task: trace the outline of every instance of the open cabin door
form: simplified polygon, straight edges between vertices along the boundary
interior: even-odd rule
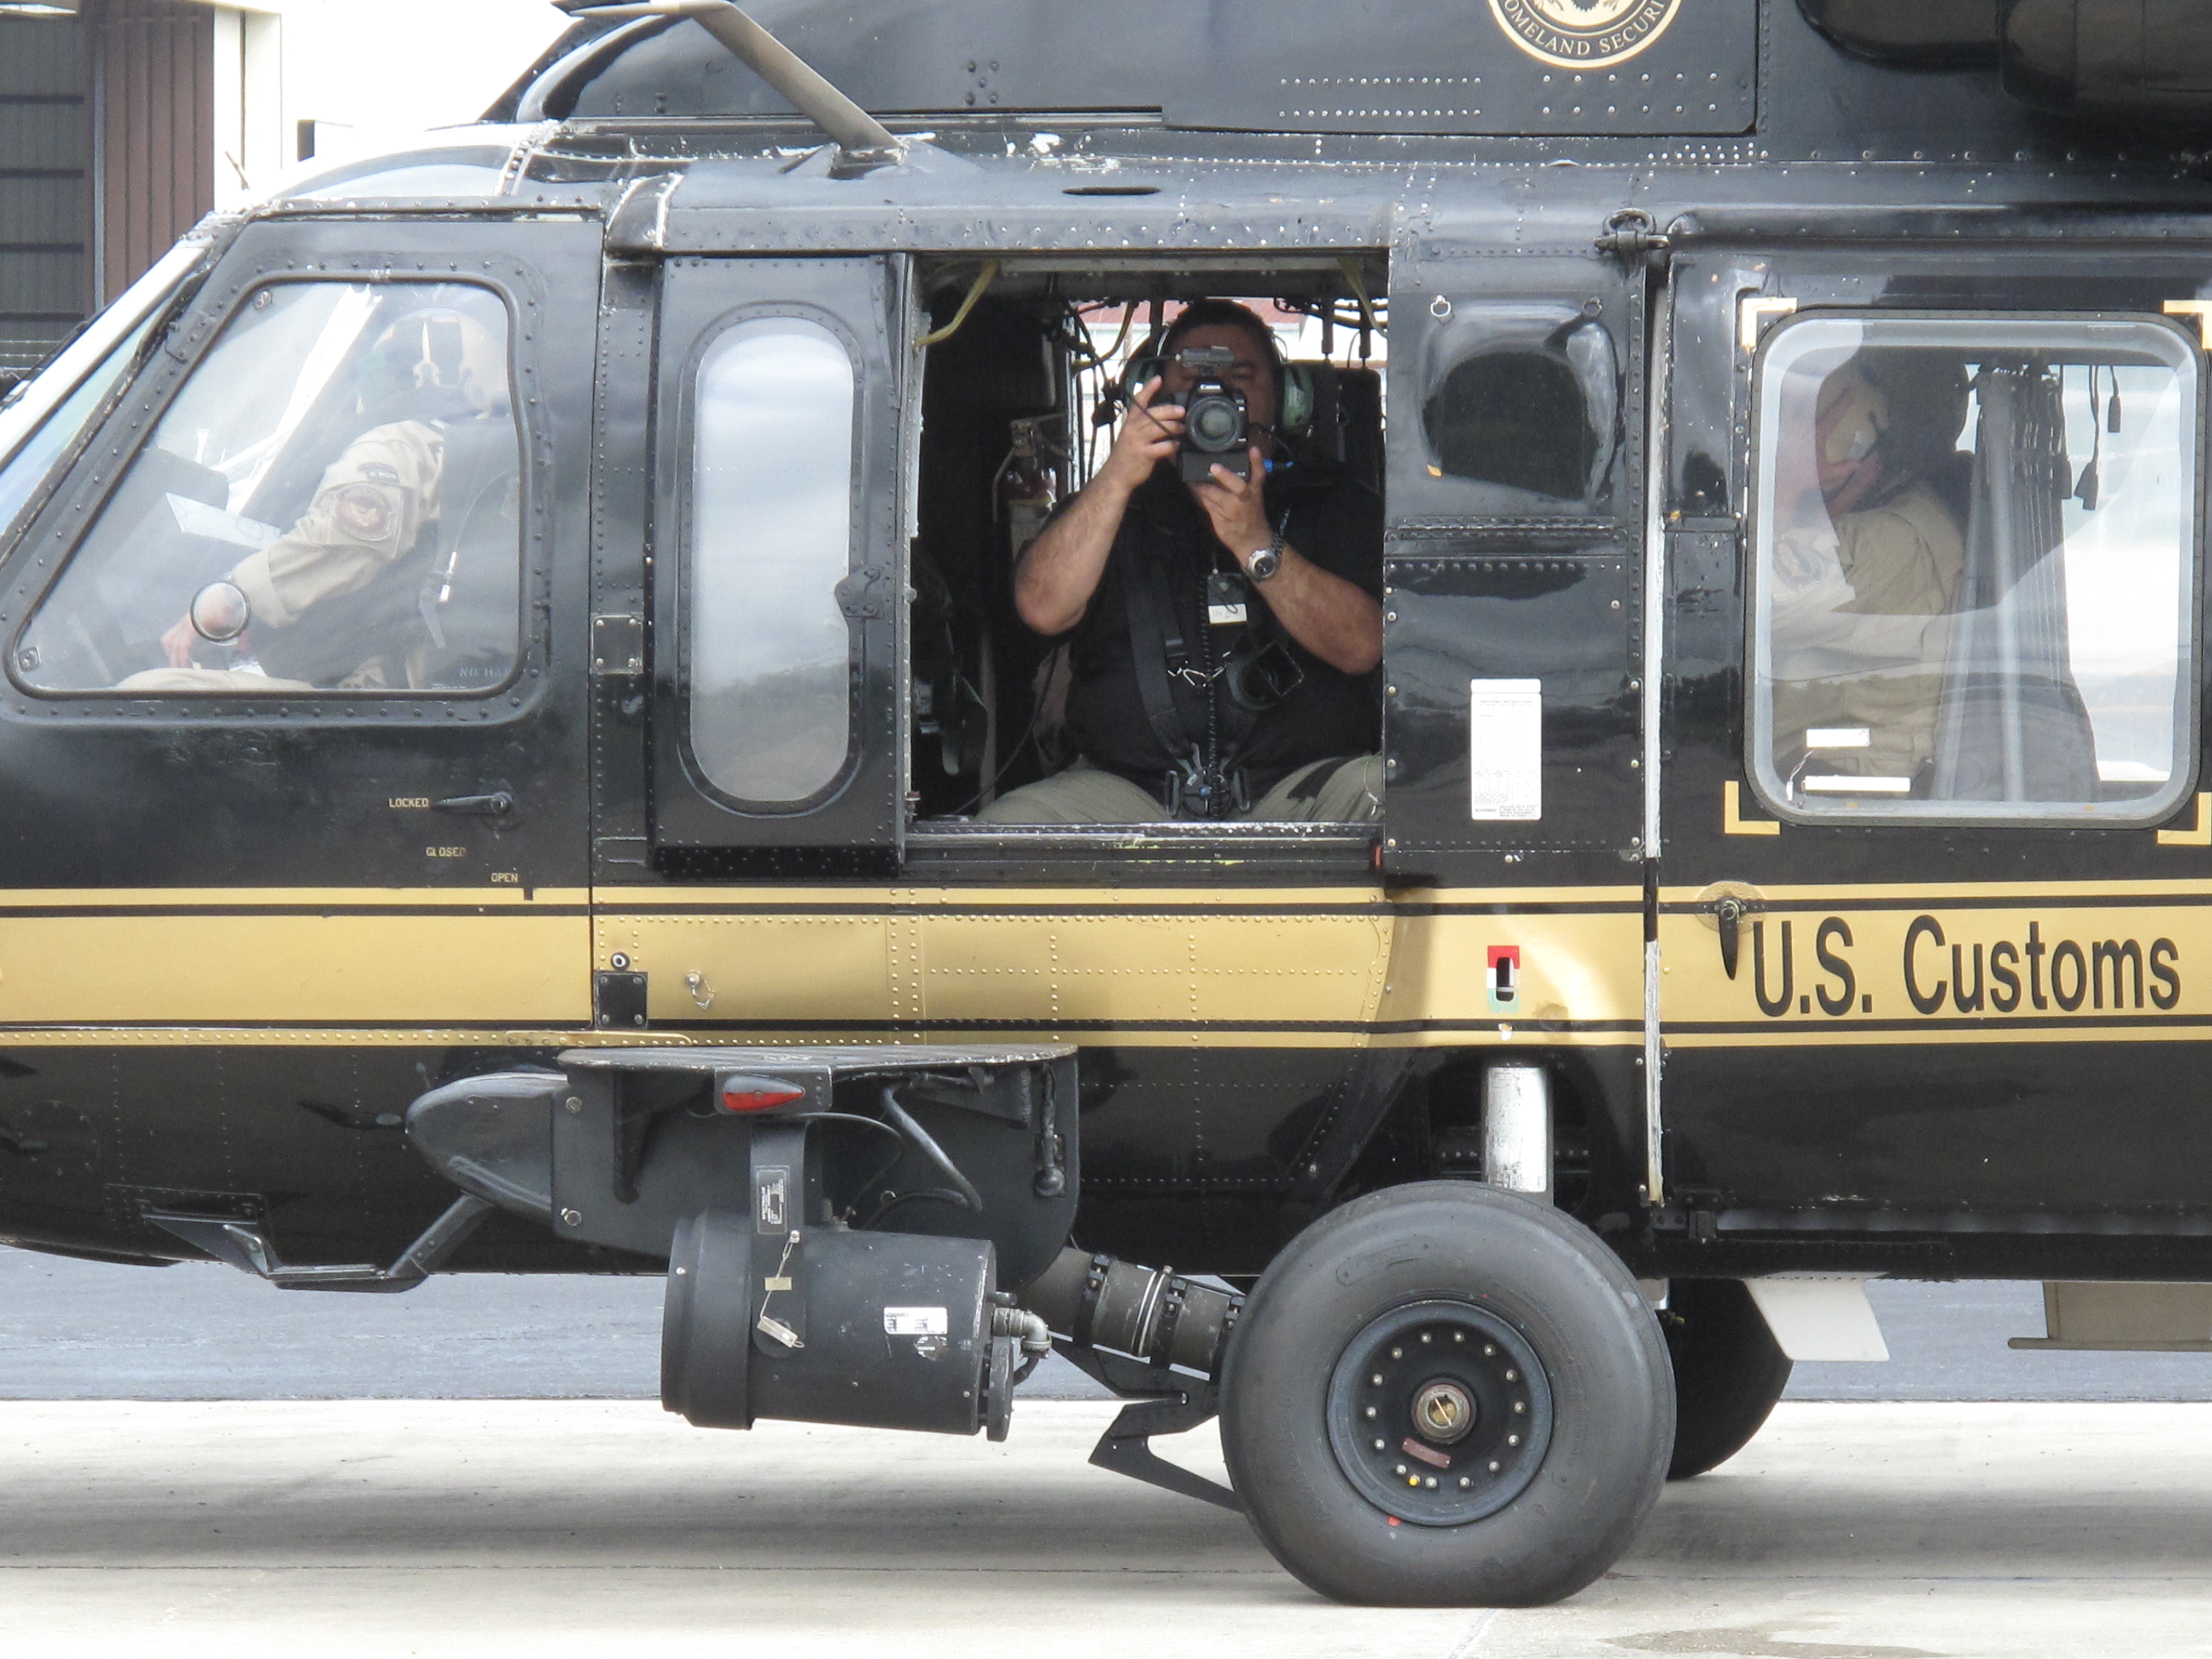
[[[1500,258],[1488,222],[1434,225],[1393,252],[1386,653],[1389,836],[1384,866],[1401,880],[1455,886],[1541,885],[1612,890],[1606,901],[1638,905],[1643,819],[1639,703],[1644,272],[1600,257],[1590,246],[1584,216],[1559,228],[1553,249]]]
[[[651,860],[670,873],[890,872],[900,860],[906,814],[907,727],[897,694],[905,653],[904,552],[911,536],[910,432],[915,328],[909,262],[902,258],[671,258],[664,267],[657,373],[653,555],[649,581]]]

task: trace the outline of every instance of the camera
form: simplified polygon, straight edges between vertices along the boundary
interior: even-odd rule
[[[1234,350],[1224,347],[1191,347],[1179,351],[1176,360],[1197,381],[1179,401],[1187,416],[1180,453],[1181,476],[1187,484],[1209,480],[1212,465],[1220,465],[1239,477],[1249,477],[1250,430],[1247,402],[1243,393],[1229,387],[1222,378],[1237,362]]]

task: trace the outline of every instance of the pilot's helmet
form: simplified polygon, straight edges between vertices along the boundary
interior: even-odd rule
[[[1846,486],[1869,465],[1879,465],[1884,436],[1891,423],[1889,400],[1854,364],[1846,364],[1825,378],[1817,399],[1814,426],[1820,484],[1825,493],[1832,495]]]
[[[1885,399],[1884,453],[1893,470],[1924,475],[1941,472],[1949,467],[1969,413],[1970,388],[1963,362],[1958,353],[1936,349],[1898,348],[1861,350],[1850,365]]]
[[[451,307],[422,307],[399,317],[376,339],[372,349],[366,400],[374,408],[390,409],[415,417],[457,419],[506,414],[511,403],[507,362],[500,341],[483,323]]]

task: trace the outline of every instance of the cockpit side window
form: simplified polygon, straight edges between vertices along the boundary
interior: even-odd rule
[[[2164,321],[1849,317],[1813,313],[1771,335],[1758,365],[1750,769],[1759,793],[1778,813],[1806,819],[2152,823],[2172,814],[2194,776],[2198,398],[2197,352]]]
[[[149,443],[129,465],[15,647],[11,671],[33,692],[175,697],[490,693],[514,673],[520,641],[522,451],[514,400],[507,306],[493,289],[469,283],[374,283],[300,279],[254,289],[170,403]]]

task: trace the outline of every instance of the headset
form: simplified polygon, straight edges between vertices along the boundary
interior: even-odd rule
[[[1302,441],[1310,434],[1320,399],[1316,378],[1327,366],[1286,360],[1273,330],[1261,322],[1258,331],[1264,336],[1279,395],[1274,434],[1285,444]],[[1131,406],[1135,393],[1148,381],[1161,375],[1168,361],[1164,347],[1179,326],[1179,323],[1147,339],[1128,362],[1119,380],[1115,401],[1121,407]]]

